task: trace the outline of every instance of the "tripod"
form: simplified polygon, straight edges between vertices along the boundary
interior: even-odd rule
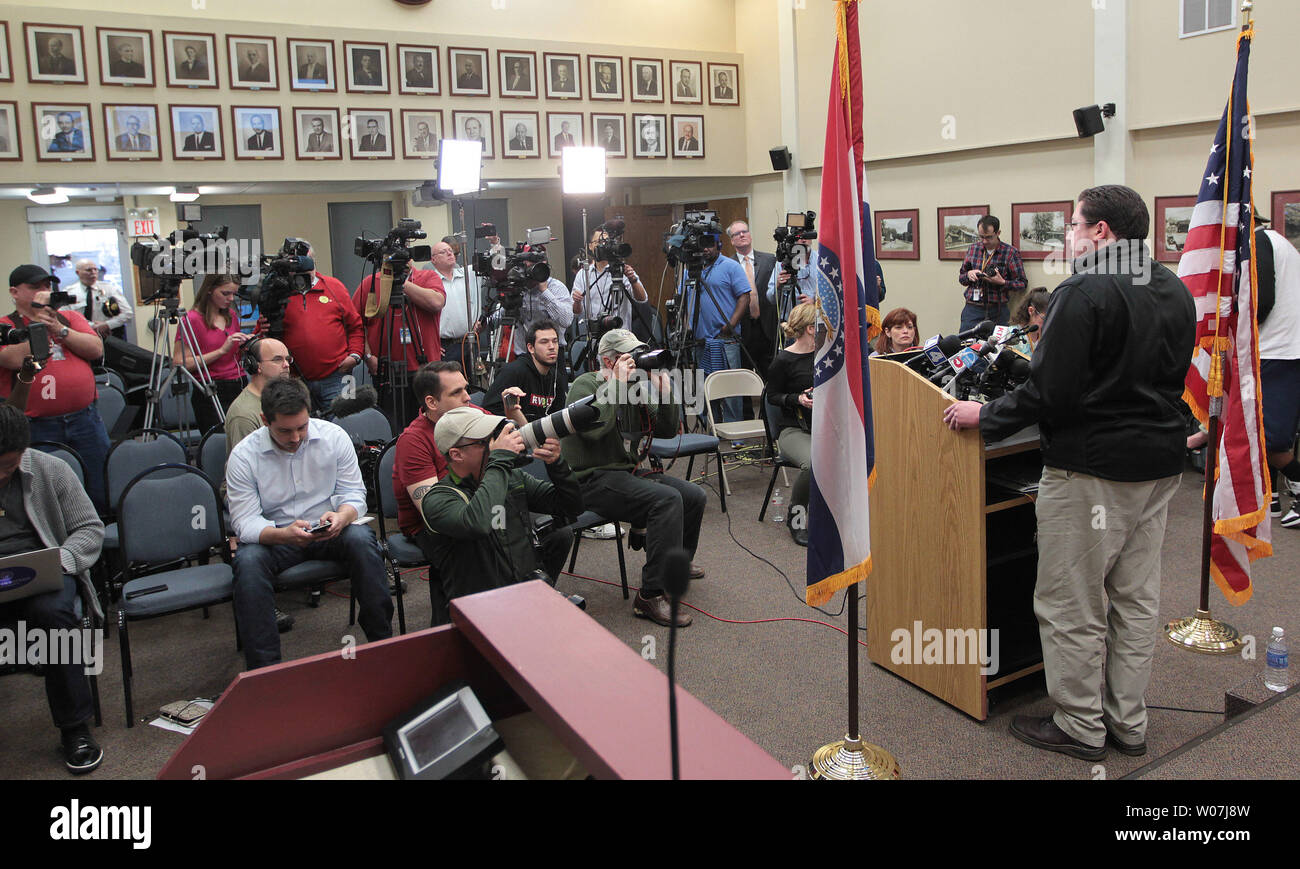
[[[212,388],[212,378],[199,347],[197,338],[179,303],[178,294],[155,299],[156,308],[152,323],[154,342],[149,381],[146,393],[145,429],[153,427],[155,416],[161,418],[164,390],[169,388],[177,404],[177,418],[180,430],[184,432],[190,429],[189,408],[185,399],[191,386],[212,401],[218,417],[224,423],[224,411]],[[170,327],[177,324],[178,335],[181,339],[181,365],[165,362],[173,346]],[[197,375],[189,371],[184,362],[189,350],[194,350]],[[178,371],[183,376],[178,386],[176,380]]]
[[[427,361],[421,333],[414,322],[401,287],[407,277],[403,275],[401,282],[394,278],[388,307],[382,316],[380,346],[376,355],[379,360],[378,382],[386,388],[386,405],[395,430],[403,428],[414,416],[407,418],[408,403],[411,399],[411,374],[407,365],[406,344],[411,344],[419,367]],[[393,327],[400,322],[398,347],[394,347],[392,337]],[[378,284],[377,274],[374,283]]]

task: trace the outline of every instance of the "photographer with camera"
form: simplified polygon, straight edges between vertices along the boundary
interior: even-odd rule
[[[648,293],[632,266],[622,261],[623,256],[630,254],[630,247],[621,242],[622,221],[611,221],[592,231],[588,246],[590,262],[575,274],[572,292],[573,314],[588,321],[587,333],[589,340],[598,341],[604,330],[599,324],[607,317],[616,317],[621,326],[613,326],[633,330],[633,302],[648,302]],[[611,259],[618,263],[617,269],[623,278],[623,289],[615,291],[614,286],[614,271],[611,267]],[[613,236],[607,229],[612,225],[621,235]],[[648,323],[645,330],[648,335]]]
[[[496,377],[485,393],[484,408],[492,413],[509,417],[518,426],[534,421],[559,409],[563,404],[568,388],[568,381],[560,355],[559,326],[548,320],[540,320],[529,327],[525,335],[525,344],[527,351],[500,369]]]
[[[719,240],[715,232],[706,232],[700,240],[704,266],[699,282],[702,287],[698,301],[689,290],[686,273],[678,289],[678,294],[684,314],[692,328],[697,346],[703,343],[703,352],[699,360],[699,367],[706,375],[716,371],[743,368],[740,339],[742,322],[749,313],[751,288],[746,274],[736,260],[719,256]],[[741,398],[729,398],[720,402],[718,421],[738,421],[742,419]]]
[[[241,331],[238,309],[233,305],[239,285],[239,278],[224,274],[207,274],[195,296],[193,307],[185,315],[189,329],[178,330],[173,351],[173,364],[182,366],[202,379],[199,356],[211,379],[211,390],[225,412],[244,387],[243,374],[238,359],[241,349],[250,336]],[[190,393],[197,429],[202,434],[223,423],[210,397],[194,387]],[[189,334],[193,334],[197,347],[190,344]]]
[[[564,452],[580,482],[586,507],[615,522],[627,521],[635,528],[646,528],[646,560],[642,575],[642,587],[633,604],[634,615],[668,626],[671,618],[670,604],[664,593],[665,555],[683,545],[693,559],[697,546],[707,496],[698,485],[660,472],[637,474],[643,444],[651,437],[676,437],[679,426],[679,407],[668,372],[653,370],[646,381],[637,365],[637,356],[648,348],[631,332],[622,328],[607,331],[599,342],[600,371],[584,373],[575,380],[566,399],[569,405],[594,394],[594,406],[599,412],[599,424],[563,441]],[[690,625],[691,615],[681,610],[677,615],[677,626]],[[704,571],[692,563],[690,573],[692,579],[704,578]]]
[[[517,468],[525,441],[507,419],[462,406],[444,413],[434,428],[436,446],[448,461],[448,474],[421,496],[420,513],[431,534],[432,564],[438,571],[445,600],[539,578],[554,586],[556,579],[540,567],[544,560],[553,560],[554,553],[545,553],[538,540],[531,512],[574,518],[585,510],[578,480],[562,456],[559,441],[549,437],[535,448],[532,456],[545,464],[548,480],[541,480]],[[559,552],[560,562],[572,541],[572,532],[552,535],[548,547]],[[449,620],[446,613],[434,612],[435,625]]]
[[[55,308],[67,298],[51,297],[51,276],[37,265],[21,265],[10,273],[10,291],[15,303],[15,312],[0,320],[0,328],[22,330],[12,337],[23,337],[21,343],[5,343],[0,352],[0,394],[8,396],[13,389],[15,377],[27,355],[44,364],[30,393],[26,410],[33,440],[64,442],[80,454],[86,467],[86,489],[99,512],[106,508],[103,468],[110,441],[95,403],[97,392],[91,362],[103,356],[103,342],[83,316],[72,309],[61,313]]]

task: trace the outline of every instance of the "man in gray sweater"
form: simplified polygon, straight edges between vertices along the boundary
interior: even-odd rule
[[[88,572],[100,555],[105,530],[83,486],[66,462],[30,447],[29,422],[18,407],[0,405],[0,557],[59,547],[63,573],[63,590],[31,596],[0,605],[0,623],[23,622],[29,637],[39,631],[81,629],[76,610],[79,582],[92,592],[87,596],[99,614]],[[87,666],[98,662],[89,661],[47,663],[44,670],[47,696],[55,725],[61,730],[64,761],[71,774],[83,774],[96,769],[103,760],[103,752],[91,735],[88,725],[93,711]]]

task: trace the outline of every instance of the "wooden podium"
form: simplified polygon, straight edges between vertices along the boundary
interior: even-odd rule
[[[670,778],[667,678],[632,649],[544,583],[534,581],[453,600],[453,624],[355,647],[351,658],[338,651],[242,673],[159,773],[159,779],[296,779],[337,770],[379,757],[386,767],[382,728],[452,680],[466,680],[501,731],[510,754],[522,756],[530,749],[518,741],[548,730],[546,737],[594,777],[619,779]],[[678,705],[682,779],[791,779],[790,771],[697,699],[678,688]],[[527,716],[526,726],[508,726]]]
[[[870,361],[877,480],[870,497],[873,570],[867,581],[867,650],[872,661],[979,720],[988,717],[987,691],[1042,669],[1038,626],[1032,610],[1037,561],[1035,512],[1031,497],[1017,490],[1014,480],[1037,480],[1041,467],[1037,428],[1027,429],[1004,441],[986,447],[977,429],[953,433],[941,418],[952,398],[899,362],[875,356]],[[978,658],[982,648],[996,652],[998,670],[985,676]],[[936,638],[941,638],[942,659],[935,661]]]

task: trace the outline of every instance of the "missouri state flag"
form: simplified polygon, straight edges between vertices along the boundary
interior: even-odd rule
[[[807,604],[825,604],[834,593],[866,578],[871,569],[868,490],[874,467],[871,397],[868,372],[869,342],[881,329],[871,220],[863,163],[861,55],[858,34],[857,0],[837,0],[837,44],[831,82],[821,191],[819,245],[815,267],[817,302],[825,340],[814,355],[814,394],[812,434],[812,477],[808,519]]]

